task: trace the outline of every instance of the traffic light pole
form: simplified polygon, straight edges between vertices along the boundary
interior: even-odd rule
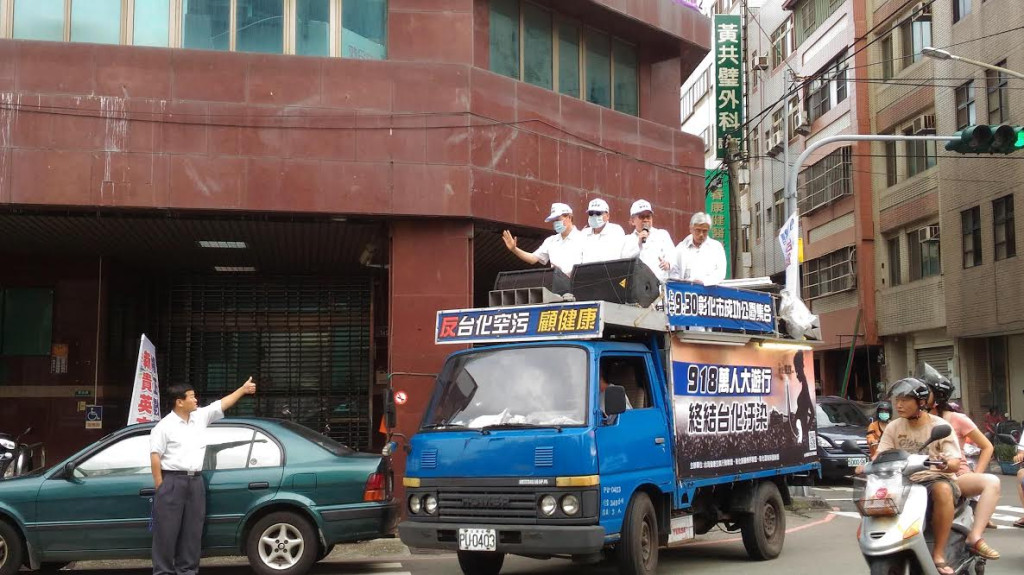
[[[799,217],[797,197],[797,180],[802,165],[811,154],[821,147],[838,142],[904,142],[925,141],[946,142],[956,140],[956,136],[922,135],[858,135],[840,135],[823,138],[807,146],[791,166],[786,183],[786,197],[788,213],[797,215],[797,230],[796,237],[800,238],[799,225]],[[795,255],[786,269],[786,288],[793,297],[800,297],[800,276],[798,259]]]

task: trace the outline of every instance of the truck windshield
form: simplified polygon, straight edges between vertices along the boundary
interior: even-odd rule
[[[435,398],[423,421],[423,429],[441,429],[550,426],[556,427],[582,425],[586,419],[587,389],[587,353],[583,348],[567,347],[531,347],[480,351],[458,356],[440,376]]]

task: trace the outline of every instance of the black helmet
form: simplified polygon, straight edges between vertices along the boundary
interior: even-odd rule
[[[928,384],[935,396],[935,402],[940,405],[947,403],[953,393],[955,388],[949,380],[942,375],[939,379],[928,383]]]
[[[880,413],[884,412],[888,413],[891,417],[893,410],[892,405],[890,401],[886,400],[881,400],[878,404],[876,408],[876,418]]]
[[[929,394],[929,387],[923,382],[915,378],[909,377],[897,381],[891,387],[888,395],[892,401],[900,397],[910,397],[922,401],[927,401]]]

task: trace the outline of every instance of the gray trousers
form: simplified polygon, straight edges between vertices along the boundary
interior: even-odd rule
[[[198,571],[206,506],[206,490],[202,475],[188,476],[164,472],[163,482],[154,495],[153,512],[153,529],[152,558],[154,575],[195,575]]]

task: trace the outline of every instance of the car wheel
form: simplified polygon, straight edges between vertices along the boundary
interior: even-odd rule
[[[18,531],[9,524],[0,519],[0,575],[12,575],[20,569],[23,561],[23,544],[22,539]]]
[[[250,529],[246,546],[249,563],[253,570],[260,575],[297,575],[305,573],[318,558],[319,548],[315,531],[308,521],[297,513],[285,511],[272,513],[258,520]]]
[[[757,486],[752,513],[743,517],[740,522],[742,539],[749,557],[756,560],[774,559],[780,554],[784,543],[786,526],[785,510],[781,495],[776,484],[770,481],[762,481]]]

